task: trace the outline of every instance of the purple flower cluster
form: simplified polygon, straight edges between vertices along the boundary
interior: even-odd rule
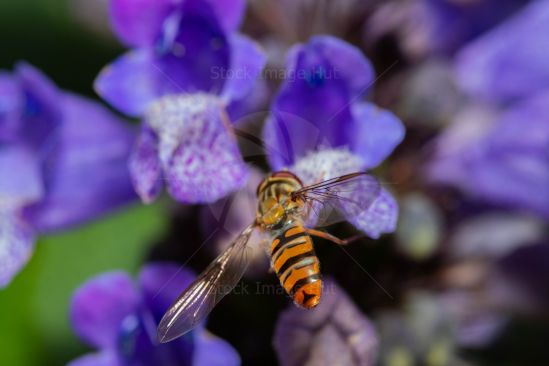
[[[28,261],[33,251],[35,235],[65,228],[93,219],[123,204],[135,199],[126,165],[134,135],[133,131],[103,107],[85,98],[59,90],[55,85],[36,69],[27,64],[18,64],[14,73],[0,72],[0,287],[6,286]]]
[[[71,303],[70,318],[75,331],[85,342],[100,350],[96,353],[83,356],[71,362],[69,366],[85,366],[194,365],[212,366],[219,365],[239,365],[240,361],[239,356],[229,344],[206,331],[202,323],[192,332],[168,344],[158,344],[156,337],[156,325],[169,306],[192,281],[194,276],[187,270],[172,264],[157,263],[145,265],[138,277],[138,283],[134,284],[130,277],[125,272],[113,272],[102,274],[86,282],[74,293]]]
[[[250,40],[233,32],[242,9],[229,12],[236,20],[221,25],[219,3],[193,0],[165,7],[160,13],[122,1],[111,2],[111,14],[119,37],[137,48],[105,68],[96,81],[96,89],[105,99],[125,113],[145,117],[130,162],[130,169],[136,190],[145,203],[158,197],[165,180],[169,193],[180,202],[193,203],[213,202],[244,185],[248,177],[248,169],[244,163],[233,136],[229,108],[232,103],[240,103],[252,93],[265,61],[263,55]],[[286,74],[298,76],[287,79],[274,99],[263,134],[272,171],[287,168],[308,155],[330,149],[340,149],[337,153],[324,155],[322,159],[342,159],[349,163],[336,171],[319,170],[320,174],[310,178],[307,183],[377,166],[403,138],[404,128],[394,115],[359,99],[373,85],[374,69],[358,49],[334,37],[318,36],[305,45],[296,45],[289,53]],[[357,226],[373,237],[395,230],[397,208],[393,198],[384,190],[378,204],[357,220]],[[212,77],[212,71],[221,69],[248,70],[244,77],[219,80]],[[148,35],[135,39],[129,37],[130,29],[136,34]],[[134,19],[146,19],[135,25]],[[354,158],[345,156],[347,150]]]
[[[147,204],[158,198],[164,187],[176,201],[189,204],[213,204],[244,186],[245,190],[235,195],[235,207],[246,209],[262,173],[248,167],[236,141],[234,126],[243,116],[257,110],[263,100],[261,73],[267,58],[256,43],[237,32],[244,12],[245,0],[110,0],[109,7],[112,26],[119,39],[131,49],[103,69],[95,81],[95,90],[105,101],[125,115],[141,119],[139,133],[127,127],[104,108],[78,96],[59,91],[35,69],[23,64],[12,74],[0,74],[0,276],[0,286],[6,285],[31,255],[34,234],[67,227],[95,217],[138,196]],[[375,81],[375,69],[360,49],[334,37],[319,34],[287,51],[286,76],[272,100],[261,134],[271,171],[289,169],[308,185],[346,174],[377,168],[404,138],[404,126],[397,116],[366,101],[364,97]],[[144,266],[135,284],[126,273],[114,272],[96,276],[75,291],[69,315],[76,334],[97,352],[75,359],[70,366],[113,365],[239,365],[239,357],[229,344],[210,335],[201,323],[193,332],[162,346],[156,341],[156,325],[172,301],[192,282],[193,274],[169,264],[149,264]],[[327,281],[324,301],[318,308],[308,314],[294,308],[283,313],[276,331],[275,345],[283,364],[375,364],[377,340],[372,324],[333,282]],[[347,217],[351,224],[374,239],[395,230],[398,213],[397,201],[387,189],[383,188],[371,205],[357,216]],[[249,217],[242,213],[230,226],[239,230],[251,222],[255,211],[251,208]],[[373,194],[366,186],[353,193],[359,196]]]
[[[429,168],[429,176],[434,181],[456,186],[475,198],[497,205],[529,211],[549,217],[549,136],[548,104],[549,100],[549,74],[547,49],[549,41],[546,35],[549,31],[549,1],[535,1],[505,22],[462,48],[457,54],[455,63],[456,79],[464,92],[473,100],[456,117],[455,121],[439,139],[436,145],[436,156]]]
[[[263,138],[267,156],[272,171],[288,169],[298,175],[305,186],[343,175],[377,167],[404,138],[404,128],[400,120],[389,111],[383,110],[370,103],[361,101],[360,97],[373,85],[374,73],[371,65],[358,49],[331,36],[315,36],[308,44],[295,46],[289,51],[285,74],[291,76],[281,85],[280,90],[274,98],[263,132]],[[397,202],[386,189],[382,188],[381,194],[369,208],[356,217],[349,218],[352,224],[372,238],[377,238],[384,233],[389,233],[395,230],[398,214]],[[250,215],[239,213],[237,222],[222,223],[234,236],[252,222],[255,202],[250,205],[250,197],[254,197],[257,183],[248,185],[231,200],[232,207],[247,207]],[[215,219],[219,220],[225,204],[210,205],[207,211],[212,211]]]
[[[529,350],[546,331],[548,242],[549,196],[549,0],[388,0],[384,1],[236,0],[111,0],[100,2],[77,0],[72,5],[87,24],[110,24],[113,35],[127,50],[99,71],[93,85],[98,96],[131,124],[94,101],[59,89],[42,73],[26,63],[17,63],[13,71],[0,71],[0,289],[8,286],[31,258],[38,237],[93,221],[134,200],[165,211],[158,223],[173,222],[147,251],[137,277],[119,270],[96,274],[73,291],[68,317],[74,333],[90,351],[71,360],[69,366],[235,365],[277,362],[283,365],[442,365],[489,364],[549,364],[549,354]],[[257,214],[281,196],[265,197],[258,210],[258,187],[270,174],[288,170],[308,189],[291,195],[297,211],[281,211],[286,217],[266,230]],[[304,310],[289,303],[313,296],[304,290],[313,283],[322,284],[322,299],[314,309]],[[20,308],[20,279],[4,292],[11,304],[0,306],[0,315]],[[208,268],[197,283],[191,268],[162,260],[192,259],[193,270]],[[39,293],[50,295],[53,281],[40,281]],[[220,303],[222,298],[245,271],[244,280]],[[213,254],[206,247],[225,254],[207,268]],[[66,344],[62,338],[54,347],[39,347],[45,354]],[[76,257],[65,256],[57,262],[78,265]],[[361,171],[382,177],[357,174],[348,179],[333,179]],[[33,334],[15,354],[38,339]],[[10,328],[6,333],[8,352],[12,344]],[[24,326],[13,338],[26,338]],[[356,239],[369,245],[344,245]],[[214,305],[212,321],[204,319]],[[70,350],[52,361],[80,351]]]

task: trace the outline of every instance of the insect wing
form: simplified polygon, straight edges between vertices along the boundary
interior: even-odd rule
[[[250,224],[224,252],[220,254],[176,300],[164,315],[158,327],[157,332],[159,341],[164,343],[174,339],[191,330],[208,315],[216,304],[226,295],[232,291],[242,277],[249,263],[248,246],[247,244],[255,226]]]
[[[301,198],[306,204],[307,225],[320,227],[351,219],[356,217],[368,209],[377,198],[381,191],[381,185],[374,177],[364,172],[358,172],[338,177],[308,186],[304,187],[293,193],[293,196]]]

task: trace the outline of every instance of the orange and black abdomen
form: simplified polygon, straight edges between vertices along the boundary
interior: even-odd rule
[[[297,305],[307,308],[312,308],[319,304],[322,290],[322,282],[319,270],[319,262],[314,251],[312,239],[306,232],[302,225],[291,225],[284,229],[274,239],[271,246],[271,263],[280,280],[281,284]]]

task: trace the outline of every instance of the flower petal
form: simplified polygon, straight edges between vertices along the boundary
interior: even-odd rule
[[[479,38],[463,48],[456,57],[456,64],[457,80],[463,88],[475,96],[484,98],[489,100],[506,101],[530,95],[545,89],[549,82],[549,69],[546,65],[549,61],[549,56],[546,51],[549,47],[549,37],[545,36],[549,33],[549,3],[545,1],[533,1],[521,11],[495,29]]]
[[[247,181],[248,169],[241,156],[235,139],[230,130],[226,115],[219,99],[207,94],[192,94],[190,95],[167,96],[152,105],[147,114],[147,123],[156,132],[159,139],[159,155],[164,169],[169,191],[173,197],[182,202],[191,203],[213,202],[244,185]]]
[[[229,39],[229,44],[231,48],[231,57],[230,68],[227,70],[220,70],[219,76],[226,79],[221,97],[228,102],[239,100],[250,94],[254,87],[266,63],[266,56],[257,43],[254,42],[247,37],[237,34],[233,34]]]
[[[70,317],[74,330],[80,337],[91,345],[100,348],[115,347],[122,324],[123,319],[137,310],[139,297],[130,278],[124,272],[111,272],[96,276],[79,287],[73,295],[71,302]]]
[[[238,28],[244,15],[246,3],[245,0],[207,0],[210,4],[215,12],[221,25],[226,32],[234,31]]]
[[[24,104],[24,97],[23,92],[20,88],[18,83],[16,77],[6,72],[0,71],[0,142],[8,142],[12,141],[16,138],[19,131],[20,123],[20,118]]]
[[[274,346],[281,364],[285,366],[290,366],[306,364],[317,365],[344,365],[349,364],[374,365],[376,359],[378,344],[376,333],[371,322],[362,314],[343,291],[332,281],[327,280],[324,286],[323,298],[319,305],[311,310],[305,310],[292,306],[281,314],[277,323],[274,338]]]
[[[34,153],[24,146],[12,144],[0,147],[0,185],[0,208],[12,207],[12,208],[32,203],[42,197],[44,189],[42,180],[40,163],[37,159]]]
[[[111,0],[109,5],[112,25],[119,38],[129,46],[148,46],[153,45],[160,35],[162,30],[163,23],[176,6],[176,1],[172,0]]]
[[[358,97],[366,93],[369,87],[373,86],[375,72],[372,65],[359,49],[344,41],[332,36],[324,35],[311,37],[310,45],[321,53],[325,59],[332,64],[334,73],[333,77],[344,80],[348,87],[352,97]]]
[[[269,161],[273,170],[278,170],[285,166],[293,164],[298,158],[322,146],[324,148],[342,146],[348,144],[349,129],[352,125],[352,118],[350,106],[351,94],[345,79],[337,77],[335,66],[330,63],[324,56],[321,51],[311,45],[305,45],[295,51],[294,57],[296,64],[294,68],[289,66],[289,70],[294,70],[292,77],[283,84],[271,107],[271,114],[266,123],[263,133],[264,139],[269,145],[276,146],[280,151],[269,150]]]
[[[545,234],[545,228],[543,220],[538,218],[519,214],[504,212],[499,212],[476,215],[470,218],[464,220],[453,230],[453,234],[449,239],[449,252],[454,259],[461,260],[467,260],[471,258],[484,258],[488,260],[498,259],[510,254],[519,248],[538,242],[542,242]]]
[[[429,169],[430,178],[438,182],[455,186],[477,198],[497,205],[530,210],[545,217],[549,215],[549,166],[547,162],[547,147],[549,143],[549,125],[547,121],[549,93],[542,93],[534,97],[515,104],[498,115],[488,115],[475,118],[475,116],[465,115],[455,121],[438,142],[437,147],[437,154]]]
[[[195,335],[195,347],[193,357],[193,366],[236,366],[240,365],[241,361],[239,356],[235,349],[227,342],[222,339],[215,336],[204,330]]]
[[[182,4],[181,14],[174,14],[175,21],[171,30],[164,33],[161,47],[157,52],[158,57],[154,64],[169,80],[169,86],[176,89],[179,93],[200,91],[217,94],[222,91],[225,80],[215,77],[215,70],[227,70],[230,66],[231,51],[227,36],[221,27],[214,11],[205,0],[185,0]]]
[[[546,92],[516,104],[501,114],[493,129],[478,149],[482,149],[480,158],[470,162],[472,177],[469,190],[477,196],[491,201],[497,204],[504,204],[518,208],[528,209],[546,216],[549,215],[549,167],[547,161],[547,146],[549,146],[549,125],[546,120],[549,112],[549,93]]]
[[[417,3],[413,2],[415,12],[411,14],[409,21],[421,24],[428,32],[427,46],[433,54],[452,54],[466,42],[477,37],[497,25],[515,12],[528,1],[518,0],[487,0],[471,2],[461,2],[429,0]],[[410,39],[410,44],[417,43],[417,38]],[[415,28],[411,33],[418,33]]]
[[[102,70],[95,81],[94,88],[99,95],[114,107],[131,116],[140,116],[145,110],[150,102],[162,95],[172,91],[176,93],[179,89],[155,62],[155,58],[151,51],[147,49],[134,50],[123,55]]]
[[[502,303],[503,299],[496,294],[507,291],[510,296],[517,297],[518,294],[525,295],[519,291],[515,291],[511,288],[504,288],[505,286],[510,287],[508,278],[504,278],[498,271],[493,271],[484,285],[482,292],[472,290],[454,289],[446,291],[437,296],[437,301],[443,309],[445,316],[451,319],[454,336],[457,344],[461,347],[480,348],[485,347],[491,344],[500,336],[508,324],[509,318],[509,314],[493,307],[493,302]],[[513,307],[510,302],[506,302],[507,309]],[[507,284],[497,283],[505,281]],[[496,290],[497,285],[501,286]],[[487,296],[490,300],[486,300]]]
[[[191,271],[175,263],[149,263],[141,269],[139,276],[139,281],[145,302],[148,307],[152,311],[156,321],[158,322],[169,307],[175,300],[192,282],[195,276]]]
[[[69,362],[67,366],[121,366],[117,357],[112,351],[105,350],[98,353],[84,355],[70,362]]]
[[[469,170],[474,178],[467,189],[471,194],[481,199],[500,205],[504,205],[520,209],[527,209],[549,218],[549,173],[546,160],[533,155],[516,153],[505,156],[487,156],[470,162]]]
[[[23,118],[23,123],[20,130],[25,132],[20,137],[40,154],[40,156],[47,156],[50,152],[53,145],[57,138],[57,134],[61,123],[61,112],[58,107],[59,92],[53,83],[43,74],[37,69],[26,63],[18,63],[16,69],[16,73],[25,96],[25,102]]]
[[[157,322],[147,308],[143,306],[139,314],[133,314],[125,318],[122,324],[119,340],[117,348],[122,365],[191,365],[191,361],[194,348],[194,332],[189,333],[171,342],[163,344],[158,344],[156,332]]]
[[[304,185],[309,185],[340,176],[364,170],[363,169],[363,163],[359,157],[343,147],[338,149],[326,149],[311,153],[298,160],[296,164],[289,169],[300,178]]]
[[[25,266],[33,252],[34,246],[34,237],[32,232],[28,225],[23,222],[15,213],[11,212],[0,211],[0,288],[7,286],[18,272]]]
[[[350,219],[349,221],[358,229],[364,232],[373,239],[379,238],[381,234],[393,232],[396,228],[398,213],[398,205],[394,197],[385,189],[383,187],[379,196],[368,209],[356,217]]]
[[[482,152],[473,146],[479,146],[483,144],[483,140],[492,128],[494,121],[497,117],[492,111],[484,108],[468,107],[458,113],[448,127],[438,137],[434,145],[435,151],[434,158],[427,167],[426,172],[428,179],[439,183],[458,186],[468,186],[471,175],[468,171],[469,161],[476,159]]]
[[[60,102],[64,115],[61,139],[55,154],[48,163],[49,167],[45,178],[47,193],[44,199],[32,206],[25,209],[25,217],[40,231],[48,231],[73,225],[95,218],[136,198],[131,183],[127,167],[127,162],[134,136],[133,131],[101,105],[84,98],[65,93]]]
[[[353,106],[353,113],[356,128],[352,129],[354,142],[352,145],[352,150],[361,157],[365,164],[365,168],[370,169],[380,164],[394,149],[404,138],[405,130],[401,121],[393,114],[387,110],[383,110],[370,103],[359,103]]]
[[[181,5],[180,12],[172,14],[157,47],[142,48],[129,53],[118,59],[102,71],[95,82],[96,91],[107,101],[125,113],[136,116],[142,114],[150,102],[166,94],[202,91],[220,93],[223,88],[224,79],[211,77],[216,68],[226,70],[229,65],[230,51],[226,36],[219,24],[213,9],[203,1],[186,0]]]
[[[245,97],[239,100],[231,102],[227,107],[227,113],[233,126],[245,125],[253,119],[259,116],[263,119],[265,114],[260,114],[267,110],[271,92],[270,91],[268,83],[265,79],[258,79],[253,88]]]
[[[148,126],[143,126],[135,144],[129,162],[129,168],[134,188],[144,203],[149,203],[154,201],[159,194],[162,188],[162,173],[160,161],[158,155],[158,140],[156,135]]]
[[[182,202],[193,203],[206,203],[213,202],[240,188],[246,182],[248,174],[247,168],[241,157],[237,146],[229,132],[211,125],[212,129],[203,137],[216,143],[212,150],[207,150],[206,141],[198,142],[184,141],[175,153],[169,165],[167,174],[168,186],[171,195]]]

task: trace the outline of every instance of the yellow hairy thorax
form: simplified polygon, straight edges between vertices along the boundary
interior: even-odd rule
[[[277,224],[280,220],[284,217],[286,209],[278,202],[273,198],[269,198],[263,202],[264,209],[263,213],[260,218],[260,220],[264,225],[269,226]]]

